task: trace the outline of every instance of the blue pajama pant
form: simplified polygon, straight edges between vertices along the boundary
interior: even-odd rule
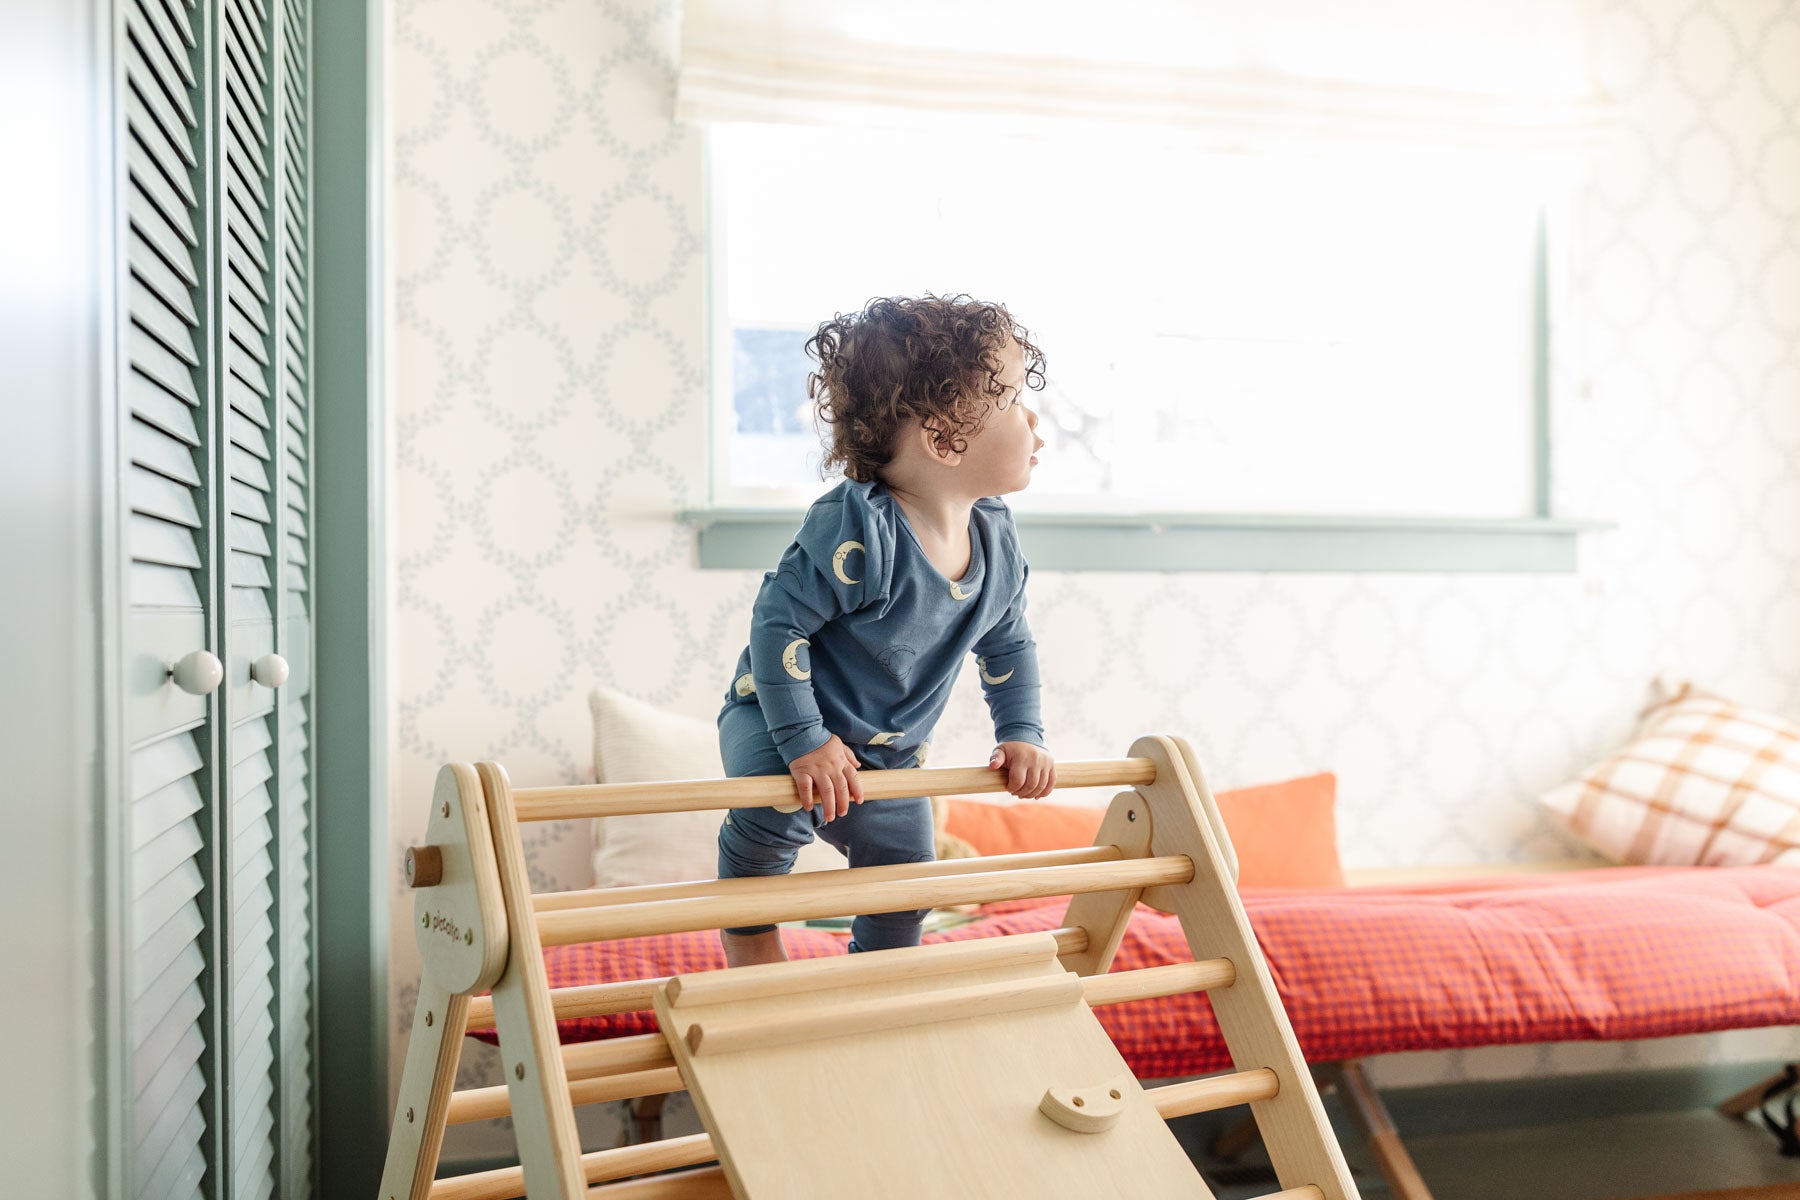
[[[826,824],[822,819],[822,805],[785,814],[768,807],[727,810],[718,838],[718,872],[720,879],[788,874],[800,848],[818,837],[846,854],[851,868],[934,861],[934,831],[929,796],[868,801],[850,806],[849,812]],[[789,769],[770,737],[760,706],[753,704],[730,704],[719,717],[721,755],[727,776],[789,775]],[[850,953],[919,945],[925,909],[854,916]],[[761,934],[777,927],[769,924],[725,930],[736,935]]]

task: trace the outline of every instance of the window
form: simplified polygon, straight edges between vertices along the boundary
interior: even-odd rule
[[[1031,488],[1011,501],[1022,512],[1158,512],[1521,518],[1537,513],[1539,292],[1542,215],[1557,199],[1555,180],[1518,154],[1358,145],[1237,154],[1199,147],[1175,133],[1063,130],[1054,137],[840,126],[721,123],[708,126],[712,269],[713,505],[794,509],[823,490],[801,345],[821,320],[883,294],[960,291],[1007,303],[1046,354],[1049,387],[1035,397],[1047,446]]]
[[[1555,255],[1585,151],[1610,132],[1617,110],[1585,76],[1584,13],[1578,4],[1507,0],[1466,7],[1402,0],[1373,7],[1304,0],[1262,5],[1120,0],[1097,27],[1090,5],[1037,1],[689,0],[683,7],[674,112],[705,129],[710,149],[712,481],[708,506],[693,513],[702,566],[753,567],[786,542],[799,507],[822,489],[799,348],[821,320],[880,294],[959,291],[1007,302],[1047,352],[1049,389],[1037,398],[1049,447],[1030,490],[1012,498],[1034,566],[1062,569],[1573,571],[1577,535],[1598,523],[1550,516],[1547,415],[1552,386],[1579,358],[1549,336],[1562,288]]]

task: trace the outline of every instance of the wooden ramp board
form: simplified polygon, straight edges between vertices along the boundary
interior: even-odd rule
[[[853,973],[814,960],[679,977],[657,989],[655,1010],[739,1200],[841,1200],[845,1197],[975,1196],[1024,1200],[1179,1197],[1212,1200],[1211,1193],[1081,996],[1080,979],[1056,962],[1054,939],[1046,934],[1030,953],[986,951],[969,942],[869,954]],[[1051,1090],[1088,1095],[1101,1103],[1099,1132],[1078,1132],[1039,1110]]]

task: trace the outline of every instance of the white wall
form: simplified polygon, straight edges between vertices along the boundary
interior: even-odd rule
[[[1173,730],[1193,740],[1215,789],[1335,770],[1343,857],[1352,866],[1558,856],[1568,847],[1536,818],[1532,798],[1618,742],[1655,671],[1682,670],[1750,704],[1800,714],[1800,0],[1705,5],[1689,0],[1626,0],[1593,6],[1596,76],[1623,104],[1624,128],[1600,156],[1582,202],[1574,269],[1584,372],[1557,398],[1555,511],[1616,521],[1618,530],[1584,540],[1580,576],[1034,573],[1032,602],[1053,748],[1063,757],[1116,756],[1142,731]],[[591,768],[584,694],[598,680],[698,716],[711,716],[745,634],[758,573],[697,570],[691,533],[671,513],[704,500],[704,215],[699,138],[670,121],[675,7],[671,0],[399,0],[394,38],[396,293],[399,708],[394,855],[418,834],[433,773],[445,759],[498,758],[522,784],[581,779]],[[1378,1082],[1422,1081],[1793,1053],[1791,1036],[1756,1033],[1628,1045],[1586,1044],[1401,1056],[1376,1063]],[[989,730],[968,679],[933,751],[938,765],[984,757]],[[587,835],[568,827],[531,831],[540,886],[581,879]],[[395,1050],[404,1044],[416,961],[397,900]]]
[[[0,1048],[0,1073],[15,1082],[0,1100],[0,1154],[9,1193],[76,1198],[110,1196],[121,1160],[107,1151],[129,1098],[101,1090],[121,1064],[108,1062],[103,1032],[114,1000],[103,991],[109,941],[105,920],[106,783],[120,766],[103,752],[120,739],[101,736],[115,682],[104,678],[102,649],[103,481],[107,476],[102,382],[109,364],[100,319],[109,301],[110,205],[104,205],[109,34],[95,5],[29,0],[0,13],[0,110],[33,118],[0,121],[0,163],[29,163],[29,187],[10,177],[0,204],[7,233],[0,246],[0,401],[8,432],[0,450],[0,655],[0,740],[6,759],[5,837],[0,840],[0,906],[8,915],[0,941],[9,973],[5,1011],[13,1033]]]

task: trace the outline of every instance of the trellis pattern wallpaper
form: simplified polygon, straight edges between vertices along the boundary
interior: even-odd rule
[[[1339,775],[1342,856],[1350,867],[1561,857],[1574,851],[1535,815],[1534,798],[1619,742],[1653,674],[1676,669],[1747,703],[1800,717],[1800,1],[1593,0],[1594,75],[1622,106],[1621,128],[1597,152],[1574,231],[1573,320],[1559,341],[1554,436],[1556,513],[1617,523],[1582,540],[1580,575],[1034,573],[1031,612],[1043,660],[1051,746],[1062,758],[1116,756],[1142,731],[1176,731],[1193,741],[1215,790],[1331,769]],[[692,532],[672,514],[705,501],[705,213],[700,136],[671,120],[678,5],[672,0],[397,0],[391,43],[396,563],[393,861],[420,832],[433,775],[445,759],[499,759],[522,785],[592,778],[587,690],[601,681],[656,704],[710,719],[744,636],[760,573],[698,570]],[[1387,1084],[1800,1055],[1791,1033],[1759,1031],[1647,1043],[1519,1047],[1378,1059],[1371,1073]],[[990,734],[972,677],[965,677],[933,752],[936,764],[984,761]],[[530,831],[538,886],[585,883],[589,833],[568,825]],[[410,1025],[417,960],[396,875],[392,1022],[396,1073]],[[625,1131],[615,1105],[583,1114],[589,1146],[613,1145]],[[452,1130],[447,1156],[479,1154],[497,1136],[479,1125]],[[496,1079],[490,1055],[467,1055],[467,1081]],[[672,1105],[671,1129],[693,1116]]]

